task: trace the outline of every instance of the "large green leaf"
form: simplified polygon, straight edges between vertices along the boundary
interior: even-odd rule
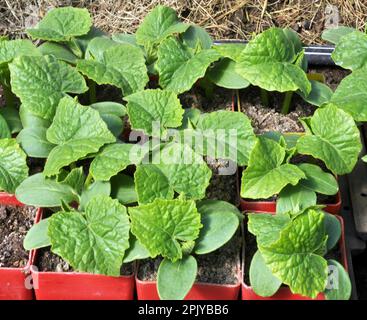
[[[203,227],[200,232],[199,238],[196,240],[196,244],[194,250],[195,254],[206,254],[214,251],[221,247],[231,239],[237,230],[240,222],[239,218],[240,212],[236,207],[229,203],[223,201],[213,200],[205,200],[197,203],[197,208],[202,217],[201,220]]]
[[[115,199],[119,200],[120,203],[124,204],[128,204],[137,203],[138,201],[137,193],[135,189],[135,184],[134,179],[130,176],[128,176],[123,174],[119,174],[111,178],[111,197]]]
[[[130,235],[130,246],[126,253],[124,257],[123,263],[127,263],[132,262],[138,260],[149,258],[149,253],[147,249],[138,241],[134,235]]]
[[[29,56],[40,56],[41,54],[37,49],[37,48],[30,40],[18,39],[17,40],[5,41],[0,41],[0,66],[11,62],[16,58],[24,55]]]
[[[165,134],[167,128],[176,128],[181,126],[184,111],[181,105],[180,101],[175,93],[167,90],[153,89],[148,89],[123,98],[128,102],[127,109],[132,128],[138,130],[142,130],[149,135],[158,135]],[[157,128],[154,127],[156,124]]]
[[[22,129],[22,124],[20,119],[19,112],[15,107],[8,107],[10,106],[6,107],[0,108],[0,116],[2,116],[5,120],[7,124],[9,129],[12,134],[20,132]]]
[[[49,218],[45,219],[44,219],[37,223],[33,225],[31,229],[28,232],[25,238],[24,237],[23,245],[26,250],[32,250],[50,246],[51,244],[50,237],[49,239],[48,235]]]
[[[108,181],[96,181],[90,185],[85,187],[82,192],[80,199],[79,210],[84,210],[90,201],[96,197],[101,195],[110,196],[111,192],[111,183]]]
[[[9,138],[11,138],[11,132],[7,122],[1,114],[0,115],[0,139]]]
[[[66,42],[70,40],[74,37],[84,35],[88,33],[92,25],[92,19],[87,9],[67,7],[57,8],[50,10],[34,29],[28,29],[27,32],[33,39],[38,39],[56,42]]]
[[[277,292],[283,282],[273,275],[267,266],[260,252],[258,250],[252,258],[249,273],[250,283],[252,288],[256,294],[265,297],[269,297],[273,295]]]
[[[340,26],[336,28],[331,28],[324,31],[321,36],[322,39],[332,43],[335,44],[337,44],[343,36],[356,31],[356,29],[351,27],[341,26]]]
[[[124,144],[115,144],[109,145],[99,154],[95,158],[92,162],[90,168],[90,172],[95,180],[100,180],[109,181],[111,177],[115,175],[126,168],[127,166],[132,164],[136,165],[140,163],[145,154],[144,149],[140,145],[128,144],[122,143]]]
[[[307,102],[311,104],[316,106],[320,106],[330,101],[331,97],[333,96],[333,92],[331,88],[327,85],[318,81],[312,80],[310,80],[311,86],[311,90],[309,94],[305,95],[301,92],[299,92],[300,96]]]
[[[213,48],[217,51],[224,57],[228,58],[232,60],[237,61],[242,52],[245,48],[247,44],[234,42],[232,43],[222,43],[214,45]]]
[[[57,145],[50,153],[45,165],[44,174],[50,176],[57,174],[61,168],[70,164],[88,155],[88,154],[97,152],[105,144],[115,142],[115,138],[109,130],[97,111],[85,106],[80,105],[76,101],[69,97],[65,97],[60,102],[53,122],[51,126],[47,131],[47,140]]]
[[[293,41],[290,41],[288,33],[284,30],[279,28],[270,28],[257,36],[249,42],[241,53],[237,58],[237,65],[236,71],[252,84],[269,91],[276,91],[283,92],[300,90],[303,94],[308,95],[311,90],[311,85],[301,67],[293,64],[296,58],[296,49]]]
[[[51,250],[70,263],[73,268],[78,271],[115,276],[120,276],[120,271],[124,255],[129,246],[129,236],[130,226],[126,208],[117,201],[105,196],[98,196],[91,200],[87,205],[85,209],[85,213],[73,212],[60,212],[55,214],[50,218],[48,232],[52,245]]]
[[[288,285],[293,293],[300,294],[308,297],[315,298],[317,294],[324,291],[327,283],[327,263],[325,259],[317,254],[320,247],[324,242],[325,237],[324,218],[324,213],[320,210],[308,209],[307,211],[294,218],[280,233],[279,239],[271,244],[267,243],[264,245],[258,242],[258,246],[266,264],[274,275],[280,279],[283,283]]]
[[[329,170],[336,174],[345,174],[351,172],[357,161],[361,148],[360,136],[359,131],[352,117],[342,110],[333,105],[329,105],[316,111],[310,121],[310,127],[312,134],[308,132],[297,141],[297,149],[299,153],[312,156],[323,161]]]
[[[174,262],[164,259],[161,263],[158,270],[157,281],[157,286],[158,292],[160,299],[165,300],[183,300],[192,287],[195,281],[197,273],[197,261],[193,256],[189,255],[178,261]]]
[[[170,143],[160,150],[153,154],[152,163],[147,165],[139,166],[135,175],[136,189],[138,193],[139,203],[149,203],[157,197],[159,198],[172,199],[174,191],[193,199],[201,199],[205,197],[206,188],[208,187],[212,172],[203,160],[201,156],[195,153],[189,146],[176,143]]]
[[[182,38],[185,44],[194,49],[210,49],[213,45],[213,40],[205,29],[196,25],[192,25],[183,33]]]
[[[356,70],[366,65],[367,61],[367,34],[359,31],[355,31],[350,33],[349,33],[340,38],[333,53],[332,54],[332,58],[336,64],[346,69]]]
[[[9,66],[11,74],[11,83],[13,92],[18,96],[23,104],[23,107],[29,110],[36,115],[45,119],[52,120],[59,102],[67,93],[71,93],[80,94],[88,90],[84,79],[75,69],[64,62],[57,60],[54,56],[38,57],[34,57],[22,56],[14,60]]]
[[[158,59],[156,67],[159,73],[159,84],[164,88],[178,93],[182,93],[191,89],[197,80],[204,76],[209,65],[221,57],[219,53],[213,49],[205,49],[195,54],[191,48],[187,48],[184,44],[180,43],[177,39],[170,37],[162,42],[158,49]]]
[[[300,179],[305,178],[305,174],[297,166],[287,163],[283,164],[286,156],[286,150],[281,145],[274,141],[263,137],[260,137],[250,156],[249,162],[248,166],[242,175],[241,194],[242,197],[255,199],[264,198],[268,198],[280,192],[287,184],[296,185]]]
[[[355,71],[343,79],[332,96],[330,102],[353,116],[354,120],[359,121],[367,121],[367,112],[365,107],[367,102],[367,67]]]
[[[119,88],[123,91],[124,95],[128,95],[138,91],[143,90],[149,79],[147,73],[144,55],[140,49],[130,44],[120,44],[111,47],[93,59],[87,60],[79,60],[77,64],[77,69],[89,78],[93,80],[98,84],[108,84],[113,85]]]
[[[61,44],[52,42],[46,42],[44,43],[38,47],[39,51],[45,56],[48,55],[52,55],[58,59],[59,60],[69,63],[73,65],[76,65],[78,58],[65,46]]]
[[[200,230],[202,226],[200,222],[200,213],[198,212],[194,201],[176,200],[166,200],[156,199],[153,203],[137,207],[129,208],[132,232],[137,238],[149,251],[152,258],[160,255],[174,262],[178,260],[182,259],[182,251],[181,242],[193,241],[197,239]]]
[[[60,207],[63,202],[68,204],[74,201],[79,201],[79,197],[77,191],[72,188],[71,186],[66,183],[62,182],[58,182],[56,179],[46,178],[42,173],[38,173],[25,179],[18,187],[16,190],[16,196],[18,200],[25,204],[40,207]]]
[[[27,178],[28,174],[28,169],[26,161],[26,155],[17,143],[15,139],[0,139],[0,190],[2,190],[10,193],[14,193],[19,184],[23,182]]]
[[[136,40],[139,45],[143,45],[147,49],[156,46],[163,40],[167,37],[173,34],[177,34],[182,33],[186,31],[190,25],[180,22],[174,9],[164,6],[158,5],[149,13],[147,15],[142,22],[137,30],[136,35]]]
[[[251,122],[247,116],[241,113],[226,111],[217,111],[211,113],[203,114],[196,123],[195,130],[188,130],[183,133],[188,135],[189,140],[184,142],[191,144],[195,152],[215,158],[228,159],[233,161],[241,165],[247,165],[249,160],[250,154],[257,140],[252,127]],[[192,134],[196,140],[192,141]]]

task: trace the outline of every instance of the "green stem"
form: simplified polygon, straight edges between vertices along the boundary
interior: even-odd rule
[[[89,172],[87,177],[85,181],[85,184],[84,185],[85,189],[89,189],[87,188],[91,185],[93,178],[90,172]]]
[[[5,99],[6,106],[11,108],[14,107],[15,107],[15,96],[9,87],[5,86],[3,86],[3,90]]]
[[[269,96],[267,91],[263,89],[260,89],[260,93],[261,101],[263,106],[268,108],[269,106]]]
[[[96,95],[96,83],[92,80],[89,79],[88,82],[89,92],[89,96],[90,104],[96,103],[97,100]]]
[[[282,107],[281,112],[281,113],[285,115],[289,113],[290,105],[291,105],[291,101],[293,96],[293,92],[291,91],[289,91],[285,93],[285,97],[284,98]]]

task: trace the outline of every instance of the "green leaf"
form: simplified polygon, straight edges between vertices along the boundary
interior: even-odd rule
[[[100,29],[94,26],[92,26],[87,34],[78,37],[73,39],[72,42],[74,45],[71,45],[71,47],[75,46],[76,52],[77,50],[80,54],[79,55],[81,58],[86,56],[86,52],[89,44],[94,38],[101,37],[108,37],[108,34],[103,31]],[[70,48],[70,41],[68,44]]]
[[[309,207],[316,205],[317,201],[316,193],[311,189],[305,188],[300,182],[298,185],[294,186],[289,185],[284,188],[280,193],[277,200],[276,205],[276,210],[277,214],[286,213],[290,212],[291,213],[296,213],[301,211]]]
[[[297,166],[305,173],[306,179],[301,179],[299,184],[305,188],[321,194],[330,195],[334,195],[339,191],[338,183],[335,177],[331,174],[323,171],[319,166],[307,163],[302,163]]]
[[[149,79],[147,73],[144,55],[140,49],[129,44],[119,44],[104,51],[101,55],[89,60],[79,60],[77,64],[77,69],[90,79],[94,80],[98,84],[108,84],[113,85],[119,88],[123,91],[124,95],[128,95],[138,91],[143,90]]]
[[[245,48],[237,58],[237,62],[236,71],[252,84],[269,91],[274,91],[283,92],[300,90],[303,94],[308,95],[311,90],[311,85],[305,73],[302,68],[294,64],[296,56],[296,49],[293,42],[289,40],[289,36],[287,31],[279,28],[270,28],[257,36],[247,44]]]
[[[90,60],[96,59],[98,61],[102,61],[104,58],[104,52],[108,49],[114,46],[118,46],[119,44],[111,39],[111,38],[104,36],[100,37],[96,37],[94,38],[89,42],[86,50],[85,59]]]
[[[0,65],[6,64],[12,62],[16,57],[25,56],[23,55],[30,56],[40,56],[40,52],[38,51],[36,46],[29,40],[17,39],[18,40],[4,41],[0,41]]]
[[[279,239],[280,233],[291,221],[289,215],[285,214],[276,214],[276,215],[261,213],[257,213],[255,214],[248,214],[248,229],[251,233],[257,237],[257,241],[258,245],[269,245],[273,243]]]
[[[237,61],[241,53],[245,48],[247,44],[241,43],[219,43],[221,44],[216,44],[212,47],[223,56],[232,60]]]
[[[140,25],[136,32],[136,40],[139,45],[143,45],[147,50],[147,47],[157,46],[163,40],[169,36],[175,34],[183,33],[188,29],[190,25],[180,22],[174,9],[160,5],[157,5],[151,12],[147,14],[143,21]]]
[[[69,263],[77,271],[114,276],[120,276],[120,270],[125,252],[129,246],[129,236],[130,226],[126,208],[117,201],[105,196],[98,196],[91,200],[87,205],[85,209],[85,213],[71,212],[60,212],[55,214],[50,218],[48,232],[52,245],[51,250]]]
[[[202,226],[200,222],[200,215],[195,205],[195,201],[175,200],[166,200],[156,199],[153,203],[137,207],[129,208],[132,232],[137,238],[148,250],[152,258],[160,255],[174,262],[178,260],[182,259],[182,248],[180,242],[194,241],[198,238],[200,229]]]
[[[274,141],[260,136],[251,154],[248,165],[242,176],[241,193],[241,197],[255,199],[264,198],[268,198],[280,192],[287,184],[296,185],[300,179],[305,178],[304,172],[296,166],[288,163],[283,164],[287,150]]]
[[[194,257],[189,255],[180,260],[176,262],[172,262],[166,259],[163,260],[160,265],[158,270],[157,281],[157,286],[158,292],[160,299],[165,300],[183,300],[192,287],[195,281],[197,273],[197,262]]]
[[[22,124],[20,120],[19,113],[19,112],[16,108],[10,107],[3,107],[5,108],[0,108],[0,116],[2,116],[5,120],[6,121],[10,131],[12,134],[20,132],[22,129]]]
[[[78,167],[80,168],[75,168],[70,171],[62,182],[62,183],[66,184],[70,186],[79,194],[83,193],[82,192],[85,180],[85,177],[83,171],[83,167]]]
[[[288,285],[293,293],[315,298],[317,294],[324,291],[327,283],[327,261],[316,253],[325,239],[324,214],[321,210],[309,209],[297,216],[280,232],[280,236],[278,240],[272,243],[258,246],[266,264],[271,271],[273,275],[280,279],[283,283]]]
[[[195,152],[217,158],[232,160],[240,165],[247,165],[249,160],[250,154],[256,144],[257,138],[253,131],[250,119],[245,115],[246,114],[228,111],[218,111],[202,114],[197,123],[194,135],[200,139],[195,141],[193,148]],[[202,139],[203,145],[197,145]]]
[[[324,292],[325,296],[327,300],[349,300],[351,296],[352,288],[351,281],[349,277],[348,273],[340,263],[334,260],[328,260],[328,264],[329,268],[333,267],[332,273],[329,275],[329,279],[328,284],[331,288],[327,288]]]
[[[41,127],[27,127],[22,130],[18,135],[16,139],[26,153],[29,157],[38,158],[47,158],[52,150],[56,145],[48,141],[46,137],[47,128]]]
[[[7,122],[1,114],[0,115],[0,139],[9,138],[11,138],[11,132],[7,123]]]
[[[0,189],[9,193],[14,193],[16,188],[28,177],[28,169],[26,161],[26,155],[17,143],[15,139],[0,139]]]
[[[345,174],[351,172],[357,161],[361,149],[360,134],[358,129],[354,122],[353,118],[342,110],[332,105],[329,105],[316,111],[310,121],[311,130],[313,134],[307,133],[298,139],[297,146],[298,153],[309,155],[321,160],[325,163],[326,167],[335,174]]]
[[[37,116],[51,121],[56,111],[57,106],[62,98],[68,93],[80,94],[86,92],[88,88],[83,77],[75,69],[64,62],[57,60],[54,56],[38,57],[30,57],[24,56],[15,59],[9,66],[11,74],[11,83],[13,92],[19,97],[24,107]]]
[[[252,288],[257,295],[264,297],[268,297],[273,296],[277,292],[283,282],[273,275],[267,266],[260,252],[257,250],[252,259],[249,272],[250,282]]]
[[[139,204],[147,204],[152,202],[156,199],[173,199],[174,195],[174,191],[173,187],[170,183],[169,178],[158,168],[154,165],[149,164],[145,165],[140,165],[138,166],[134,175],[137,195],[138,200]]]
[[[205,197],[206,190],[209,184],[212,172],[202,158],[192,150],[189,146],[176,143],[169,143],[159,151],[153,154],[152,165],[144,166],[143,170],[135,177],[136,189],[138,193],[139,203],[146,203],[152,201],[155,197],[171,199],[173,195],[173,190],[178,193],[183,195],[188,198],[193,199],[201,199]]]
[[[136,38],[135,34],[122,33],[112,34],[112,40],[116,42],[126,44],[126,43],[129,44],[136,46],[138,46],[136,39]]]
[[[199,120],[201,115],[201,111],[199,109],[193,108],[185,108],[184,106],[184,112],[182,121],[182,125],[177,129],[181,130],[188,129],[193,129],[197,124]]]
[[[250,84],[250,82],[236,72],[236,62],[235,62],[228,58],[224,58],[217,63],[211,68],[208,70],[208,74],[209,79],[219,87],[223,87],[229,89],[242,89],[247,88]]]
[[[87,9],[67,7],[56,8],[49,11],[46,15],[37,25],[34,29],[28,29],[27,32],[33,39],[38,39],[56,42],[65,42],[70,40],[74,37],[84,35],[88,33],[92,25],[92,19]]]
[[[51,241],[48,235],[49,217],[48,219],[44,219],[37,223],[33,225],[31,229],[28,232],[23,242],[23,247],[28,251],[42,248],[47,247],[51,245]]]
[[[135,189],[135,183],[133,178],[129,176],[123,174],[119,174],[111,178],[111,196],[113,199],[117,199],[120,203],[125,204],[130,204],[138,202],[138,198],[137,193]]]
[[[19,115],[23,128],[29,128],[42,127],[47,129],[51,125],[51,121],[49,120],[44,119],[32,113],[32,112],[22,105],[21,105],[19,109]]]
[[[182,119],[184,111],[181,105],[180,101],[175,93],[167,90],[153,89],[148,89],[123,98],[128,102],[127,106],[127,110],[131,124],[133,129],[142,130],[149,135],[154,135],[165,134],[167,128],[178,128],[182,123]],[[153,127],[155,122],[158,128]]]
[[[330,87],[329,87],[325,84],[318,81],[310,80],[311,86],[311,92],[307,96],[300,92],[300,96],[307,102],[311,104],[316,106],[320,106],[325,103],[329,102],[332,96],[333,96],[333,92]]]
[[[323,32],[321,36],[322,39],[331,43],[336,44],[339,42],[342,37],[346,35],[356,31],[356,29],[354,28],[343,26],[338,26],[340,27],[328,29],[324,31]]]
[[[351,115],[352,115],[355,121],[367,121],[367,112],[365,107],[367,102],[367,67],[359,70],[354,71],[349,75],[342,80],[331,98],[330,102]]]
[[[341,224],[340,222],[335,216],[325,212],[325,220],[324,218],[325,224],[325,229],[327,236],[328,234],[327,243],[327,251],[329,251],[335,247],[340,239],[342,230],[341,229]]]
[[[367,34],[359,31],[354,31],[340,38],[337,44],[335,49],[332,54],[332,58],[336,64],[346,69],[355,70],[359,69],[366,65],[367,61]]]
[[[206,254],[214,251],[221,247],[233,237],[239,226],[239,218],[240,212],[236,207],[229,203],[223,201],[213,200],[205,200],[197,203],[197,208],[202,217],[201,220],[203,227],[200,232],[199,238],[196,240],[196,244],[194,250],[195,254]]]
[[[126,115],[126,107],[122,104],[110,101],[103,101],[105,102],[100,102],[92,104],[89,106],[96,110],[102,115],[106,114],[110,114],[118,117],[122,117]]]
[[[140,163],[142,159],[145,155],[145,151],[140,145],[121,143],[123,144],[115,144],[109,145],[104,148],[102,152],[98,154],[92,162],[90,168],[90,172],[95,180],[109,181],[112,176],[114,176],[124,169],[129,165],[133,164],[136,165]]]
[[[158,59],[156,67],[159,73],[159,83],[161,87],[178,93],[182,93],[191,89],[197,80],[204,76],[209,65],[220,58],[220,54],[213,49],[205,49],[196,54],[193,53],[192,49],[188,48],[173,37],[170,37],[162,42],[158,49]]]
[[[213,46],[213,41],[209,34],[205,31],[205,29],[196,25],[191,25],[182,35],[182,39],[185,44],[194,49],[209,49]]]
[[[138,260],[149,258],[149,253],[147,249],[137,240],[135,236],[131,235],[130,236],[130,244],[129,248],[126,252],[123,262],[124,264]]]
[[[69,63],[75,66],[78,60],[78,57],[73,54],[68,48],[61,44],[50,42],[45,42],[38,47],[39,51],[45,56],[50,55],[52,55],[59,60]]]
[[[119,138],[123,131],[124,125],[124,123],[122,119],[112,114],[100,114],[101,117],[107,126],[108,130],[117,138]]]
[[[45,165],[44,174],[47,176],[58,174],[60,169],[88,155],[88,154],[97,152],[105,144],[115,142],[115,138],[109,130],[101,118],[98,112],[88,107],[80,105],[78,102],[69,97],[61,100],[51,127],[47,131],[47,140],[57,145],[50,153]]]
[[[111,186],[110,182],[101,181],[97,181],[88,186],[82,191],[79,208],[80,210],[84,210],[90,201],[94,199],[96,197],[100,195],[110,196],[111,192]]]
[[[69,203],[75,201],[79,201],[79,197],[76,190],[75,190],[70,186],[66,184],[61,182],[57,182],[55,179],[45,178],[42,173],[39,173],[29,177],[22,182],[16,190],[16,196],[18,200],[25,204],[34,206],[39,207],[60,207],[62,202]]]

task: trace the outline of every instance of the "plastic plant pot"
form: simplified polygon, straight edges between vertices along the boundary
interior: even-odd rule
[[[0,300],[33,300],[34,297],[32,288],[31,287],[31,282],[27,280],[30,275],[30,270],[34,260],[34,256],[35,252],[31,251],[29,254],[29,258],[26,266],[22,268],[0,268]],[[11,206],[17,206],[21,207],[25,205],[17,201],[16,196],[5,193],[0,192],[0,205]],[[38,209],[36,215],[35,220],[35,224],[40,220],[42,213],[42,209]],[[29,286],[25,286],[28,282]]]
[[[314,299],[297,294],[292,293],[289,287],[281,287],[277,292],[277,293],[270,297],[263,297],[256,294],[253,290],[251,286],[247,285],[244,281],[244,277],[242,277],[242,286],[241,288],[242,300],[325,300],[325,296],[323,293],[319,293],[317,297]],[[339,261],[344,267],[348,273],[348,268],[347,255],[345,243],[345,234],[343,218],[340,216],[336,215],[341,224],[341,236],[339,242],[339,246],[341,257],[341,261]],[[245,259],[243,259],[242,266],[242,275],[246,274],[245,273]],[[245,250],[245,244],[242,249]],[[243,251],[243,258],[245,255]]]
[[[240,259],[238,259],[237,274],[237,283],[232,285],[195,282],[195,283],[187,295],[184,300],[238,300],[241,284],[241,270]],[[138,300],[160,300],[157,289],[157,281],[143,281],[138,278],[138,271],[136,274],[136,280],[137,296]]]
[[[72,272],[39,272],[35,266],[32,266],[31,270],[36,299],[37,300],[133,300],[134,296],[134,289],[135,285],[134,274],[127,276],[114,277],[84,273]]]

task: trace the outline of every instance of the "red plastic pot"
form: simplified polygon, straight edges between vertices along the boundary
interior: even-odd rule
[[[297,294],[292,293],[289,287],[281,287],[277,292],[277,293],[270,297],[263,297],[258,295],[253,291],[252,287],[244,283],[244,277],[242,277],[242,289],[241,287],[242,300],[325,300],[325,297],[323,293],[318,294],[318,296],[314,299]],[[336,215],[341,224],[341,237],[339,241],[339,245],[341,256],[341,262],[347,272],[348,270],[348,266],[346,249],[345,244],[344,222],[341,216]],[[242,274],[244,275],[245,266],[245,262],[243,258],[242,267]],[[243,247],[245,251],[245,246],[243,246]],[[245,257],[244,253],[242,257]]]
[[[31,270],[36,299],[39,300],[133,300],[134,296],[134,288],[135,284],[134,275],[128,276],[113,277],[101,275],[97,275],[85,273],[69,272],[38,272],[35,266],[32,266]]]
[[[31,251],[29,254],[29,259],[27,265],[23,268],[0,268],[0,300],[33,300],[33,291],[31,287],[27,288],[26,283],[27,279],[30,275],[30,270],[34,260],[34,256],[35,252]],[[17,200],[15,196],[5,193],[0,192],[0,204],[7,206],[25,206]],[[36,224],[40,220],[42,213],[42,209],[38,209],[35,219]]]
[[[191,289],[187,295],[184,300],[238,300],[241,284],[241,266],[239,260],[237,269],[238,271],[237,275],[238,283],[231,285],[224,285],[220,284],[204,283],[196,282]],[[136,280],[137,296],[138,300],[160,300],[157,289],[157,281],[143,281],[138,278],[138,271],[136,274]]]

